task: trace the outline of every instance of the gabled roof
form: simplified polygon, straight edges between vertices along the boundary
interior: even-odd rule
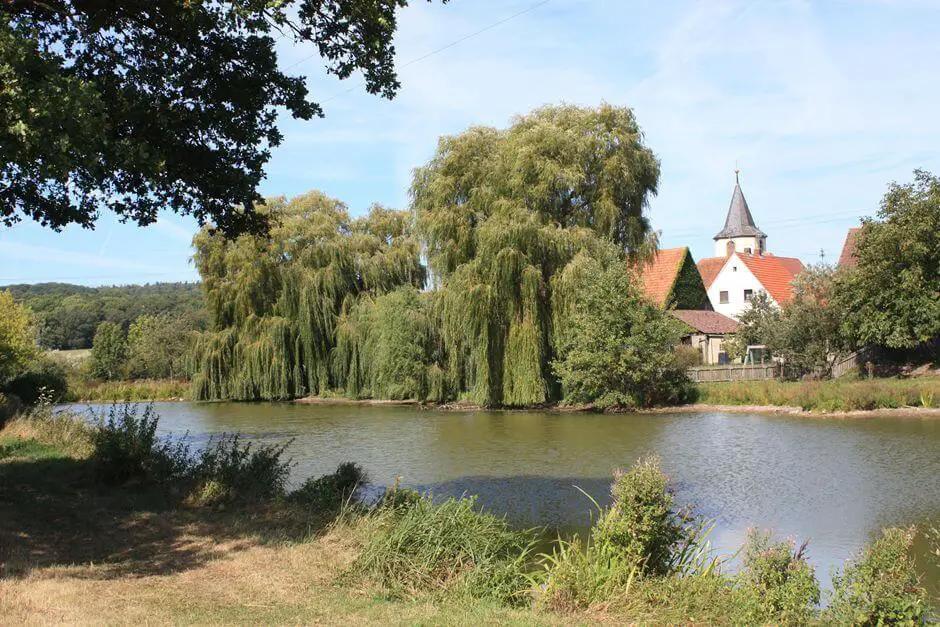
[[[858,242],[857,240],[859,232],[861,231],[861,227],[854,227],[849,229],[846,237],[844,243],[838,262],[838,267],[855,267],[857,264],[856,254]]]
[[[764,233],[757,228],[739,184],[738,175],[736,171],[736,181],[724,228],[715,235],[713,239],[719,239],[746,236],[765,237]]]
[[[770,295],[778,304],[782,305],[788,302],[792,297],[792,282],[805,267],[799,259],[786,257],[778,257],[768,253],[759,255],[736,253],[735,256],[742,261]]]
[[[714,311],[694,310],[672,310],[669,313],[683,322],[692,329],[707,334],[723,334],[734,333],[740,327],[740,323],[729,317]]]
[[[697,267],[701,275],[704,285],[708,289],[726,262],[728,257],[701,258],[697,263]]]
[[[671,291],[683,262],[689,251],[688,246],[669,249],[658,250],[652,260],[640,268],[644,292],[657,305],[662,307]]]

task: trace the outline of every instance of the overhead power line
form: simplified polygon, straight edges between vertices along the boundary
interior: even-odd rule
[[[547,4],[550,0],[541,0],[519,11],[459,38],[447,44],[409,61],[400,66],[399,70],[409,67],[439,53],[456,46],[466,41]],[[321,103],[326,103],[360,88],[366,84],[363,80],[356,84],[321,101]],[[282,69],[285,72],[318,56],[320,53],[314,53]]]

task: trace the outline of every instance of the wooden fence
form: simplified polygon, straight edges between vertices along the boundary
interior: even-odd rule
[[[688,373],[691,379],[696,382],[754,381],[775,379],[781,375],[781,366],[777,364],[767,364],[765,365],[732,365],[717,367],[693,367],[688,369]]]
[[[875,361],[878,356],[875,347],[868,346],[860,349],[848,355],[834,363],[831,370],[830,378],[838,378],[843,376],[852,370],[857,368],[859,374],[865,374],[865,364],[869,361]]]

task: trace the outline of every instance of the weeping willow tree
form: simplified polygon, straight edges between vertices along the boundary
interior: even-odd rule
[[[562,298],[566,283],[552,281],[577,255],[606,254],[611,246],[620,260],[647,256],[657,246],[646,216],[647,201],[657,191],[659,161],[645,144],[631,109],[604,105],[597,109],[552,105],[515,119],[509,129],[472,128],[460,135],[442,138],[433,160],[415,172],[412,188],[412,206],[437,292],[432,311],[440,323],[444,378],[448,387],[470,390],[475,401],[488,405],[533,405],[558,399],[561,391],[551,365],[554,358],[553,302]]]
[[[441,367],[443,352],[431,302],[434,297],[432,293],[422,293],[413,287],[407,286],[376,297],[364,296],[341,314],[337,328],[337,340],[333,355],[338,384],[353,398],[413,399],[439,402],[451,398],[453,390],[446,385]]]
[[[321,393],[346,380],[347,369],[333,367],[338,325],[345,313],[354,310],[361,299],[377,298],[402,286],[424,286],[427,273],[420,260],[420,243],[411,231],[409,214],[374,206],[366,217],[351,220],[344,204],[316,191],[290,199],[270,199],[263,208],[270,218],[271,227],[266,235],[243,235],[233,240],[207,228],[194,238],[196,264],[201,276],[213,328],[199,337],[191,357],[197,399],[275,400]]]

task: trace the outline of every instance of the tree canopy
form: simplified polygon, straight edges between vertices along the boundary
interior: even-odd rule
[[[257,191],[271,149],[283,140],[277,126],[278,109],[303,120],[322,115],[322,108],[310,99],[304,77],[279,68],[274,44],[281,38],[314,44],[328,72],[345,79],[358,70],[364,76],[367,91],[391,99],[399,87],[393,64],[397,12],[408,0],[260,0],[207,2],[203,0],[137,0],[119,3],[78,0],[7,0],[0,3],[0,222],[9,225],[27,216],[55,230],[72,223],[91,228],[102,209],[144,226],[155,221],[160,208],[191,215],[230,234],[263,229],[263,216],[252,210],[261,199]]]
[[[268,234],[244,234],[233,240],[206,228],[195,239],[195,261],[201,275],[212,328],[195,342],[194,384],[199,398],[280,399],[324,392],[335,386],[338,377],[332,362],[339,316],[354,307],[359,295],[379,295],[404,285],[423,286],[426,276],[420,261],[420,244],[411,231],[407,213],[374,206],[366,217],[351,219],[345,205],[316,191],[290,199],[272,199],[262,208],[272,224]]]
[[[892,348],[911,348],[940,337],[940,179],[925,171],[917,170],[912,183],[904,184],[893,183],[882,201],[878,219],[866,219],[858,236],[856,253],[857,267],[846,271],[839,280],[835,293],[842,309],[847,312],[843,322],[843,331],[858,344],[872,343]]]
[[[693,400],[694,387],[673,354],[685,331],[684,324],[648,301],[639,290],[636,277],[632,276],[619,263],[606,267],[594,259],[581,256],[566,268],[563,280],[570,285],[569,299],[557,313],[557,358],[552,365],[562,384],[566,403],[592,403],[598,407],[648,407],[661,404],[678,404]]]
[[[4,290],[0,292],[0,384],[4,383],[27,369],[31,362],[37,359],[41,355],[36,343],[31,311],[28,308],[16,302],[9,291]]]
[[[416,170],[412,187],[413,208],[418,228],[425,241],[429,268],[439,289],[443,341],[454,361],[449,376],[462,388],[468,386],[477,402],[490,405],[529,405],[559,398],[560,390],[550,365],[555,356],[552,328],[553,277],[580,252],[588,254],[610,242],[622,257],[647,255],[655,246],[645,211],[650,196],[656,193],[660,163],[643,141],[642,133],[630,109],[605,105],[598,108],[547,106],[515,119],[507,130],[478,127],[440,140],[437,152],[427,165]]]

